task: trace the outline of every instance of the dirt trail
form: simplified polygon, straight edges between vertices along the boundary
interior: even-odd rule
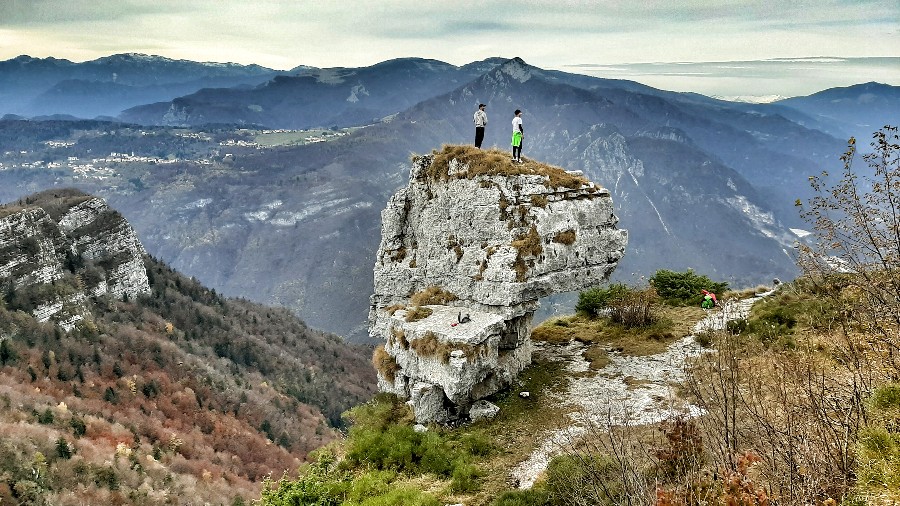
[[[588,431],[590,427],[603,427],[611,425],[635,425],[657,423],[678,414],[696,415],[699,409],[677,398],[673,387],[684,380],[684,362],[691,357],[704,352],[693,336],[702,331],[724,329],[728,320],[745,318],[754,303],[772,292],[767,292],[754,297],[724,304],[721,308],[709,311],[707,316],[696,325],[693,333],[671,344],[667,350],[659,354],[641,357],[625,356],[613,351],[609,352],[610,364],[592,375],[588,374],[588,362],[581,356],[586,346],[577,342],[561,345],[535,343],[535,355],[565,362],[565,368],[571,376],[567,389],[554,397],[554,402],[572,409],[567,426],[538,436],[544,442],[523,462],[512,471],[512,479],[523,489],[530,488],[552,459]]]

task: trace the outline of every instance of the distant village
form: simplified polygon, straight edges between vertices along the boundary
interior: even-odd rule
[[[212,148],[206,155],[193,158],[185,158],[137,155],[134,151],[127,153],[112,151],[108,156],[84,159],[78,156],[67,156],[63,159],[51,161],[41,160],[16,160],[23,158],[33,158],[34,152],[29,150],[5,151],[0,159],[0,171],[19,169],[46,170],[69,170],[73,179],[84,179],[103,180],[116,175],[115,165],[129,164],[168,165],[182,163],[204,166],[213,165],[215,160],[229,161],[234,159],[234,153]],[[349,129],[331,131],[318,129],[314,130],[267,129],[263,130],[242,130],[237,132],[253,137],[254,141],[237,137],[219,141],[216,146],[226,148],[230,147],[259,150],[270,149],[280,146],[318,143],[331,141],[350,134]],[[50,140],[42,142],[49,150],[68,150],[76,146],[77,141],[63,140]],[[202,142],[213,142],[213,138],[204,132],[176,132],[175,137]],[[156,132],[138,131],[139,136],[156,135]]]

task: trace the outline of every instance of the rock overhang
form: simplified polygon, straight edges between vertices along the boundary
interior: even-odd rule
[[[584,178],[582,174],[530,161],[521,166],[510,164],[505,153],[485,152],[469,147],[451,146],[438,153],[414,158],[409,184],[391,198],[382,214],[382,239],[375,266],[375,286],[370,313],[370,334],[386,341],[383,350],[393,358],[401,379],[388,385],[382,374],[379,380],[382,389],[412,398],[419,421],[437,421],[465,415],[472,403],[508,384],[530,361],[529,327],[539,299],[553,293],[576,291],[605,282],[624,253],[628,233],[618,228],[609,192]],[[489,348],[477,367],[459,368],[451,365],[449,354],[440,366],[415,356],[416,350],[399,346],[391,334],[398,331],[424,336],[450,347],[456,338],[480,340]],[[418,322],[405,322],[417,295],[432,289],[451,295],[452,300],[435,304],[419,303],[432,313]],[[454,326],[453,322],[468,312],[471,322]],[[457,374],[452,379],[434,380],[447,374]]]

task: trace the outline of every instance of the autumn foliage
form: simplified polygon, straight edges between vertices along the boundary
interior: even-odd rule
[[[189,498],[212,504],[246,503],[258,495],[263,478],[295,470],[312,450],[336,438],[341,412],[373,395],[374,373],[368,359],[369,351],[348,345],[336,337],[310,329],[286,310],[268,308],[241,300],[228,300],[148,257],[146,264],[153,294],[126,303],[103,297],[92,302],[92,318],[68,333],[51,324],[38,323],[29,315],[0,304],[0,499],[0,504],[170,504]]]

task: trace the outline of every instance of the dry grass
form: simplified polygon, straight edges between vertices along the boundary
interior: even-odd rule
[[[535,161],[526,159],[523,164],[515,164],[511,162],[509,153],[495,149],[489,150],[483,150],[467,145],[445,145],[442,150],[433,152],[434,158],[432,164],[427,170],[427,177],[435,181],[440,180],[445,181],[450,179],[448,172],[450,161],[454,160],[469,167],[466,171],[455,176],[460,179],[464,178],[473,179],[478,176],[487,175],[543,175],[547,181],[547,186],[554,188],[568,188],[579,189],[588,183],[587,179],[582,176],[577,176],[567,173],[564,169]]]
[[[401,246],[400,248],[391,253],[391,260],[394,262],[398,262],[402,260],[406,257],[407,252],[405,247]]]
[[[411,322],[418,321],[424,319],[428,317],[433,313],[432,309],[422,306],[415,306],[407,311],[405,318],[405,322]]]
[[[405,333],[402,329],[394,327],[391,330],[391,339],[398,345],[403,349],[406,350],[409,348],[409,343],[406,338]]]
[[[419,356],[428,357],[439,357],[444,364],[449,363],[450,354],[452,350],[445,343],[441,342],[437,335],[430,331],[425,333],[422,337],[415,339],[411,342],[410,346]]]
[[[563,231],[556,234],[552,240],[557,243],[568,245],[573,244],[576,240],[576,232],[570,228],[569,230]]]
[[[372,363],[376,370],[386,379],[392,383],[395,381],[396,373],[400,371],[401,368],[394,358],[390,354],[386,352],[383,345],[379,345],[373,352]]]
[[[26,207],[23,207],[12,204],[0,206],[0,218],[4,218],[8,216],[12,215],[27,209]]]
[[[448,244],[447,248],[451,249],[455,252],[457,259],[456,258],[457,264],[463,256],[464,252],[459,242],[457,237],[452,233],[448,238]]]
[[[454,301],[458,299],[456,295],[437,286],[431,286],[423,290],[414,294],[410,298],[410,303],[417,306],[432,305],[446,305],[450,302]]]
[[[589,362],[589,370],[599,370],[609,365],[610,359],[607,351],[604,346],[594,344],[582,353],[583,358]]]
[[[548,204],[547,198],[543,195],[532,195],[530,198],[532,206],[543,208]]]
[[[756,294],[768,291],[771,288],[764,285],[757,285],[756,287],[752,287],[741,289],[729,290],[727,291],[719,297],[722,302],[729,300],[739,300],[755,296]]]
[[[643,328],[628,329],[613,323],[607,318],[590,319],[581,315],[550,319],[542,323],[532,331],[531,339],[553,343],[566,343],[574,340],[587,344],[603,344],[626,355],[635,356],[645,356],[663,352],[674,341],[692,333],[694,325],[702,319],[705,314],[702,309],[693,307],[674,307],[662,306],[657,309],[659,320],[656,324]]]
[[[403,304],[394,304],[385,308],[384,309],[389,315],[393,315],[397,310],[405,309],[407,307]]]
[[[444,364],[448,363],[453,351],[462,351],[466,358],[470,361],[480,356],[483,356],[487,351],[487,347],[484,345],[473,346],[465,343],[446,343],[441,341],[435,333],[428,331],[423,336],[413,340],[409,345],[419,356],[428,357],[439,357]]]
[[[528,257],[537,257],[544,251],[541,242],[541,238],[537,231],[536,226],[532,225],[527,234],[520,236],[510,244],[517,250],[517,257],[514,263],[514,268],[516,272],[516,280],[521,282],[526,280],[529,267],[534,265],[532,260],[530,263],[525,259]]]

